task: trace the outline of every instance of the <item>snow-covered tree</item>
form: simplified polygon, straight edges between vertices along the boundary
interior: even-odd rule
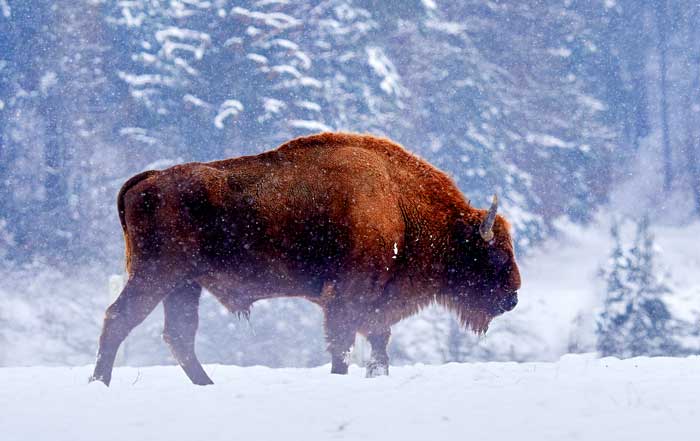
[[[603,273],[606,280],[606,295],[603,309],[599,316],[597,323],[598,349],[604,355],[624,353],[626,344],[626,335],[617,331],[626,321],[628,305],[632,296],[632,288],[627,284],[626,274],[629,270],[631,263],[629,256],[624,252],[619,230],[619,226],[616,222],[611,229],[611,234],[614,245],[607,266]]]
[[[131,129],[124,135],[147,136],[162,143],[161,133],[178,133],[176,153],[202,160],[259,151],[301,134],[339,128],[362,131],[376,130],[388,121],[380,116],[391,109],[400,93],[393,77],[393,67],[380,48],[370,44],[377,27],[369,12],[353,5],[352,1],[328,0],[312,3],[239,1],[234,2],[220,0],[213,2],[171,2],[167,5],[145,1],[118,2],[113,9],[112,23],[115,29],[124,35],[124,50],[118,63],[118,74],[128,88],[135,112]]]
[[[672,355],[680,349],[674,339],[675,320],[670,313],[664,297],[672,293],[665,281],[664,274],[657,261],[658,255],[654,245],[654,238],[650,231],[648,218],[644,217],[637,225],[637,232],[633,246],[627,250],[622,244],[618,226],[614,225],[611,232],[614,245],[607,267],[602,271],[606,281],[607,289],[604,305],[597,322],[598,350],[604,356],[630,357],[644,355]]]
[[[398,70],[395,59],[387,53],[386,31],[379,20],[380,10],[361,7],[362,1],[340,0],[323,0],[312,6],[303,14],[308,27],[301,42],[307,53],[312,54],[313,70],[321,82],[321,87],[309,95],[311,100],[318,104],[324,125],[341,130],[376,133],[387,135],[400,133],[405,129],[410,129],[410,114],[406,113],[405,101],[409,93]]]
[[[51,1],[36,0],[32,2],[11,2],[11,12],[2,24],[9,23],[0,42],[0,96],[3,103],[0,110],[0,195],[0,206],[16,245],[13,257],[17,260],[30,260],[38,256],[68,258],[74,261],[85,257],[105,259],[109,252],[104,240],[106,233],[114,230],[115,223],[106,218],[105,201],[112,200],[114,165],[121,162],[115,146],[105,141],[116,119],[105,117],[115,92],[106,72],[107,47],[104,38],[104,29],[100,6],[95,2]]]

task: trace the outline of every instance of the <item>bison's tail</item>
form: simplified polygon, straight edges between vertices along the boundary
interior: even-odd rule
[[[125,182],[118,193],[117,202],[118,213],[124,236],[125,242],[125,251],[126,269],[127,273],[130,273],[131,254],[131,247],[126,223],[125,216],[125,206],[124,199],[126,192],[140,182],[157,173],[156,171],[150,170],[138,174],[132,177]]]

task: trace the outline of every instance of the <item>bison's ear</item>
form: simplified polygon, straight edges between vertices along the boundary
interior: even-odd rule
[[[457,217],[454,223],[456,229],[463,230],[467,227],[467,223],[464,217],[462,216],[458,216],[460,217]]]

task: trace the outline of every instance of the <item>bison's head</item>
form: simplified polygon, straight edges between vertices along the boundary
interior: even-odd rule
[[[442,300],[445,305],[456,312],[463,326],[471,328],[474,332],[484,333],[493,318],[514,308],[518,302],[517,291],[521,284],[519,270],[515,260],[509,225],[505,219],[496,214],[498,200],[495,195],[490,210],[477,210],[456,220],[451,254],[448,266],[448,287],[447,292]]]

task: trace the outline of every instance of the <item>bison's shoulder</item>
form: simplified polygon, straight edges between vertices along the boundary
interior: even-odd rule
[[[389,139],[368,134],[362,134],[339,132],[326,132],[297,138],[280,145],[274,152],[281,156],[288,158],[310,154],[310,151],[322,151],[333,153],[340,149],[352,148],[365,150],[372,153],[395,168],[399,168],[406,173],[412,174],[417,178],[434,177],[441,180],[450,180],[446,174],[418,156],[409,151],[401,145]]]
[[[399,144],[386,138],[379,137],[368,134],[364,134],[340,132],[324,132],[322,133],[299,137],[284,143],[277,148],[276,151],[285,154],[289,154],[314,148],[333,149],[345,147],[355,147],[369,150],[381,153],[389,156],[396,155],[411,157],[418,159]]]

